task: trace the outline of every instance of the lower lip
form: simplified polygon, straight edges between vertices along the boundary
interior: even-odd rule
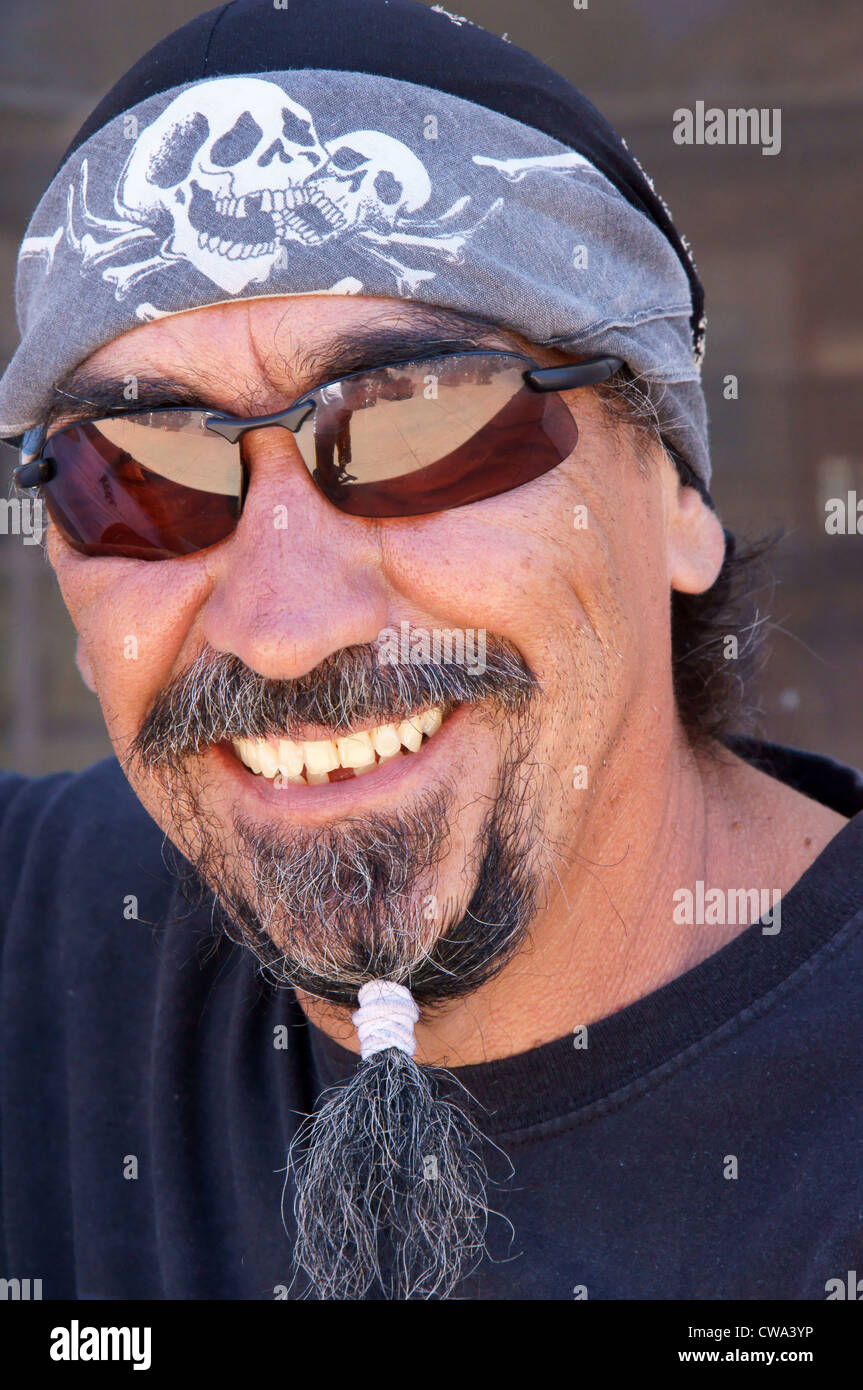
[[[213,746],[209,753],[225,770],[238,790],[251,797],[269,813],[280,812],[291,819],[326,819],[343,816],[358,808],[373,809],[376,801],[391,803],[395,794],[410,790],[410,781],[433,773],[447,743],[464,718],[466,707],[460,705],[447,718],[439,729],[414,753],[404,753],[394,756],[367,773],[337,781],[305,786],[290,784],[280,787],[275,786],[273,781],[253,772],[242,763],[229,742]]]

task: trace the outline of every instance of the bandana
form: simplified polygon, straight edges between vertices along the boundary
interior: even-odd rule
[[[16,297],[21,342],[0,383],[0,435],[19,435],[41,424],[58,380],[100,347],[145,321],[235,299],[311,294],[357,294],[418,301],[473,314],[578,357],[620,355],[648,391],[668,441],[706,486],[710,477],[706,412],[700,377],[704,335],[703,296],[691,255],[635,158],[581,93],[531,55],[456,16],[401,0],[294,0],[283,10],[266,0],[235,0],[192,21],[153,49],[112,90],[79,132],[32,217],[19,252]]]

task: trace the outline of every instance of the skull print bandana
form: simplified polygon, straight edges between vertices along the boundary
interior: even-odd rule
[[[357,294],[415,300],[486,317],[538,344],[556,346],[579,356],[620,355],[648,391],[669,441],[706,486],[710,476],[706,413],[700,378],[704,331],[703,298],[694,264],[666,209],[628,149],[580,92],[527,53],[454,15],[401,0],[294,0],[283,10],[266,0],[237,0],[170,35],[125,76],[86,122],[34,212],[20,249],[16,293],[21,342],[0,383],[0,436],[39,429],[57,381],[101,346],[147,320],[233,299],[310,294]]]

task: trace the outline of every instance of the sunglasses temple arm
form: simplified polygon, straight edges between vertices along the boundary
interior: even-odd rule
[[[591,385],[607,379],[623,367],[624,363],[622,359],[612,356],[601,356],[576,363],[562,366],[532,369],[524,374],[524,379],[529,386],[538,391],[545,392],[558,391]]]
[[[37,487],[49,481],[55,475],[55,467],[52,461],[38,458],[18,468],[13,472],[13,479],[16,486],[21,489],[25,490]]]
[[[560,391],[594,384],[607,379],[624,366],[623,359],[611,356],[601,356],[578,363],[557,367],[535,369],[526,373],[524,379],[529,386],[541,392]],[[716,505],[707,487],[677,451],[665,443],[684,484],[695,489],[710,508],[715,511]]]

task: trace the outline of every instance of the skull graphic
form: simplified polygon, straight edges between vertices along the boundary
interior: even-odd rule
[[[410,149],[396,138],[375,130],[358,130],[327,143],[329,162],[313,179],[310,201],[330,223],[330,234],[350,228],[365,226],[382,233],[392,230],[398,217],[423,207],[431,196],[431,183],[424,165]]]
[[[79,253],[84,270],[98,270],[120,301],[132,295],[143,281],[184,261],[230,296],[243,293],[250,284],[267,282],[277,267],[286,268],[285,248],[292,242],[298,253],[344,237],[354,257],[329,293],[357,293],[363,288],[365,265],[386,266],[400,293],[409,294],[436,274],[437,263],[460,263],[469,240],[488,219],[498,214],[504,200],[497,197],[473,220],[464,220],[473,196],[461,194],[451,206],[422,222],[410,216],[428,205],[433,185],[424,163],[402,140],[378,130],[357,130],[322,143],[310,112],[274,82],[250,76],[207,79],[174,97],[152,123],[140,132],[110,194],[116,216],[104,217],[91,206],[89,190],[101,182],[104,173],[85,156],[66,189],[64,222],[48,234],[24,238],[20,256],[43,258],[49,274],[61,244]],[[546,158],[507,161],[474,156],[474,163],[492,166],[512,182],[551,162]],[[139,303],[137,315],[145,320],[171,311],[146,300]]]
[[[214,79],[178,96],[138,137],[118,183],[115,204],[118,214],[152,225],[160,215],[170,218],[172,228],[162,248],[167,258],[183,257],[229,294],[240,293],[249,283],[267,280],[281,245],[289,239],[315,245],[331,229],[326,214],[309,204],[310,180],[330,157],[317,135],[310,113],[270,81],[247,77]]]

